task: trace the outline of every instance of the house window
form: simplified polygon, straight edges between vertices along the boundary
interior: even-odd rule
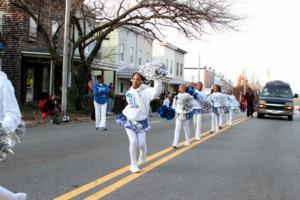
[[[29,34],[29,40],[32,41],[36,41],[37,37],[37,24],[34,19],[30,17],[30,21]]]
[[[191,82],[195,82],[195,76],[191,76]]]
[[[146,63],[149,63],[150,59],[150,52],[147,52],[147,58]]]
[[[130,47],[130,53],[129,51],[130,57],[130,62],[132,65],[133,61],[133,47]]]
[[[124,93],[124,82],[120,82],[120,93]]]
[[[167,58],[166,60],[166,66],[168,69],[168,64],[169,60]]]
[[[138,62],[140,66],[142,63],[142,50],[140,50],[139,53],[139,59]]]
[[[0,35],[2,33],[3,29],[3,14],[4,13],[0,12]]]
[[[181,64],[180,67],[180,75],[182,78],[183,74],[183,64]]]
[[[52,36],[54,36],[58,28],[58,22],[54,20],[52,20],[52,28],[51,26],[52,32]]]
[[[173,74],[173,61],[171,61],[170,72],[170,74]]]
[[[176,66],[176,76],[180,75],[179,74],[179,63],[177,61]]]
[[[123,61],[124,61],[124,44],[121,44],[120,47],[120,60]]]

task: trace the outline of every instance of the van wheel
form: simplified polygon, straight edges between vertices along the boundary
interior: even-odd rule
[[[293,116],[288,116],[288,120],[291,121],[293,120]]]
[[[264,114],[258,113],[257,116],[257,118],[263,118],[264,116]]]

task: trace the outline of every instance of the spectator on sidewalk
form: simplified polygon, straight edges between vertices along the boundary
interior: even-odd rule
[[[247,117],[253,117],[254,107],[254,97],[255,97],[253,92],[251,88],[248,88],[246,93],[245,95],[245,99],[247,103]]]
[[[97,81],[94,83],[93,90],[94,99],[95,115],[95,122],[96,130],[104,131],[107,130],[106,125],[106,116],[107,102],[108,96],[110,91],[108,87],[104,82],[104,79],[102,75],[98,75],[97,77]]]
[[[21,125],[21,115],[19,107],[14,93],[14,89],[11,83],[7,78],[6,74],[4,72],[0,71],[0,128],[6,130],[10,132],[14,132],[17,128],[20,123]],[[27,196],[25,193],[14,193],[0,186],[0,199],[3,200],[25,200]],[[0,146],[2,146],[1,142]]]
[[[47,116],[51,116],[52,120],[52,123],[56,124],[60,124],[61,119],[60,121],[61,112],[60,105],[58,99],[55,95],[50,95],[48,99],[47,100],[43,102],[40,99],[40,107],[42,114],[42,119],[44,119],[45,120]]]
[[[114,102],[115,96],[114,90],[113,83],[110,83],[109,86],[108,85],[110,91],[108,96],[107,109],[107,114],[113,114],[112,110],[114,106]]]

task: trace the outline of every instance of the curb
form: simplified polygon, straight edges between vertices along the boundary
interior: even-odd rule
[[[53,124],[49,121],[45,122],[41,121],[25,121],[26,127],[29,128],[42,127],[55,126],[59,126],[55,124]],[[91,117],[78,117],[73,119],[72,120],[71,118],[69,122],[62,122],[58,125],[63,125],[72,124],[81,123],[92,122],[94,121],[89,118]],[[115,115],[111,116],[107,116],[107,118],[105,119],[111,120],[109,119],[114,119]]]

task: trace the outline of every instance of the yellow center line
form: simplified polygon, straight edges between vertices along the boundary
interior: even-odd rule
[[[221,130],[212,134],[207,135],[207,136],[199,141],[197,141],[188,146],[185,146],[166,156],[150,164],[142,169],[140,173],[135,173],[127,176],[120,180],[115,183],[112,184],[84,199],[85,200],[97,200],[105,196],[122,187],[132,181],[145,174],[155,168],[161,165],[174,158],[188,150],[206,141],[215,136],[220,134],[231,127],[227,126]],[[247,120],[247,118],[243,118],[237,121],[233,124],[238,124],[243,122],[243,121]]]
[[[97,179],[82,186],[64,194],[60,196],[53,199],[54,200],[68,200],[81,194],[98,186],[105,183],[106,182],[127,172],[128,172],[130,166],[128,165],[126,166],[121,168],[115,171]],[[157,158],[173,150],[172,146],[167,148],[162,150],[147,157],[146,162],[148,162]],[[211,133],[208,131],[202,134],[202,138],[204,138]],[[244,119],[243,117],[234,121],[234,123],[238,123],[239,121]],[[183,145],[184,141],[180,143],[179,144],[179,145]],[[195,138],[190,139],[193,141],[194,139]]]

